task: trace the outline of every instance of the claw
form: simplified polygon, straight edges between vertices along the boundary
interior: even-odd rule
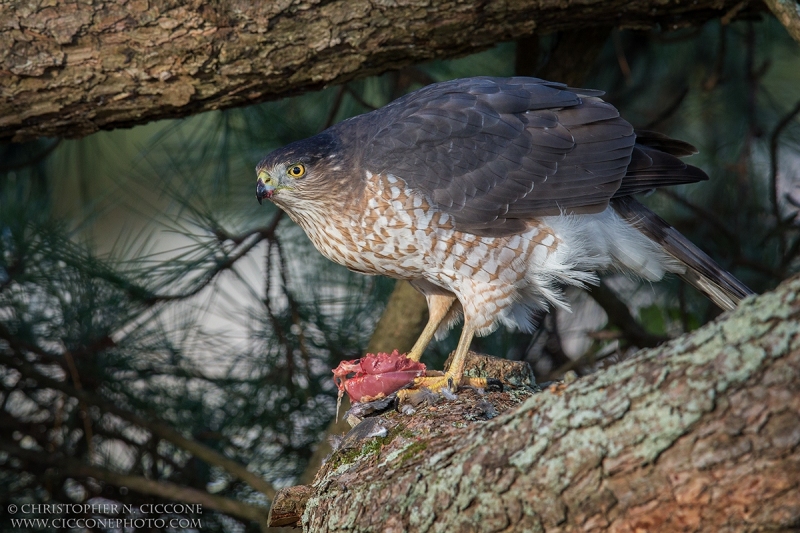
[[[463,376],[459,379],[446,374],[442,376],[428,376],[416,378],[412,386],[397,392],[397,406],[408,403],[414,406],[418,406],[424,403],[431,405],[440,398],[438,394],[442,394],[448,400],[456,400],[456,393],[459,387],[472,387],[478,389],[483,389],[502,390],[502,383],[496,379],[475,378]],[[439,393],[433,395],[437,399],[432,402],[431,393]]]
[[[492,378],[486,378],[486,389],[489,390],[502,392],[504,390],[504,386],[502,381],[498,379]]]

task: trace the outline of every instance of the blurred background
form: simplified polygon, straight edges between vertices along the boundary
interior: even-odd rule
[[[336,393],[330,370],[342,360],[362,356],[394,286],[394,280],[357,275],[322,258],[299,228],[267,201],[262,207],[254,199],[255,164],[272,149],[312,135],[345,118],[369,111],[427,83],[477,75],[535,75],[606,91],[606,96],[636,128],[655,130],[692,143],[701,152],[686,161],[707,171],[710,181],[656,192],[642,200],[758,293],[768,290],[798,270],[800,186],[800,58],[797,45],[773,17],[755,15],[728,24],[718,21],[679,31],[608,31],[594,36],[597,50],[569,73],[559,70],[558,55],[572,36],[556,34],[499,44],[489,51],[455,60],[433,62],[280,101],[100,133],[79,140],[47,139],[0,146],[0,527],[12,531],[6,504],[107,501],[137,504],[170,500],[147,483],[168,482],[241,504],[240,511],[204,513],[203,531],[259,530],[258,522],[248,519],[248,508],[268,506],[269,493],[233,477],[214,457],[200,458],[197,449],[176,440],[161,424],[220,456],[237,461],[275,488],[293,485],[303,474],[335,413]],[[548,314],[534,336],[501,330],[472,344],[477,351],[530,362],[540,382],[557,379],[570,369],[584,374],[628,357],[636,348],[655,345],[712,320],[720,311],[676,277],[654,285],[611,273],[594,292],[570,291],[573,312]],[[430,347],[424,361],[438,369],[457,342],[458,330]]]

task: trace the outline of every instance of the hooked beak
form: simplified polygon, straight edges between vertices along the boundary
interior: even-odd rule
[[[269,199],[274,195],[275,191],[275,187],[270,184],[266,184],[263,178],[267,176],[265,172],[261,172],[258,177],[257,184],[256,197],[260,205],[264,198]],[[271,181],[268,177],[267,179]]]

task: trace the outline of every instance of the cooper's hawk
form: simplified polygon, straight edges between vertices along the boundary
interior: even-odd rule
[[[731,309],[751,291],[631,195],[658,187],[706,180],[706,173],[677,159],[696,152],[691,145],[653,132],[636,132],[612,105],[600,99],[601,91],[575,89],[534,78],[496,78],[480,77],[433,84],[405,96],[376,111],[346,120],[311,138],[288,145],[268,155],[257,166],[257,199],[269,198],[302,227],[322,254],[354,271],[408,280],[427,298],[430,320],[408,356],[417,361],[434,334],[443,335],[463,313],[464,326],[453,361],[445,376],[425,384],[433,389],[460,383],[465,359],[473,335],[486,335],[502,324],[530,332],[532,312],[551,306],[568,307],[562,295],[563,285],[584,286],[598,282],[596,272],[615,269],[655,281],[669,272],[677,273],[724,309]]]

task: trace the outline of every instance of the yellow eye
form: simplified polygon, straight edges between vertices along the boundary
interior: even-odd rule
[[[298,163],[292,165],[288,168],[287,173],[292,177],[297,178],[302,177],[305,173],[305,169],[304,165]]]

